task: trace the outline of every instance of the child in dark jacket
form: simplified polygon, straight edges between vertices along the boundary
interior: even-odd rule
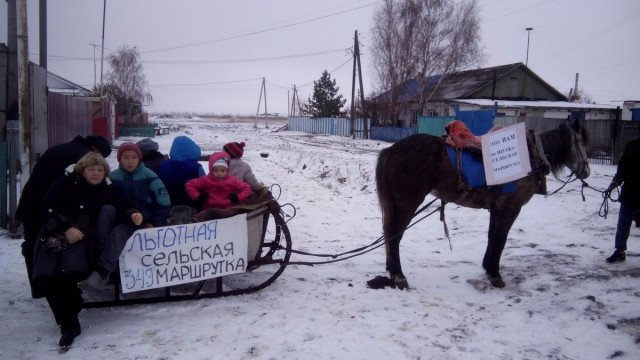
[[[185,189],[186,182],[199,177],[205,175],[205,171],[199,162],[201,155],[201,149],[193,140],[186,136],[177,136],[173,141],[169,154],[170,158],[163,161],[160,165],[158,175],[167,188],[170,198],[172,206],[181,205],[185,205],[200,209],[201,205],[191,199]]]
[[[119,167],[110,173],[109,177],[115,186],[120,189],[134,206],[142,212],[145,220],[144,227],[149,227],[166,226],[171,205],[169,196],[166,187],[156,174],[147,168],[141,160],[142,156],[141,152],[137,145],[131,142],[127,142],[120,145],[118,149],[117,156]]]
[[[209,159],[209,174],[188,181],[185,185],[185,189],[192,200],[196,200],[203,194],[207,194],[209,198],[203,203],[202,211],[212,208],[217,209],[226,209],[231,207],[246,200],[251,191],[250,186],[233,176],[228,175],[228,171],[230,167],[230,158],[226,153],[220,152],[216,152],[211,155]]]
[[[142,155],[142,161],[148,169],[159,175],[159,169],[161,162],[167,158],[165,155],[158,151],[160,146],[154,141],[150,138],[145,138],[135,143],[141,151]]]

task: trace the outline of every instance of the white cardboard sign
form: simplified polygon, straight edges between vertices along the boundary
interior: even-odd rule
[[[196,223],[137,230],[128,240],[119,260],[122,292],[126,293],[198,281],[246,271],[247,259],[247,247],[248,239],[246,214],[241,214],[233,217]]]
[[[486,134],[481,137],[483,158],[484,167],[487,185],[495,185],[507,183],[527,176],[531,171],[531,167],[526,137],[526,130],[525,123],[519,123]]]

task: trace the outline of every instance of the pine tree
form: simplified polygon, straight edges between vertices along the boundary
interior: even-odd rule
[[[303,113],[315,118],[330,117],[342,117],[346,116],[346,111],[340,111],[346,102],[346,101],[341,94],[338,94],[339,89],[336,85],[335,79],[331,79],[330,74],[325,70],[319,80],[314,82],[314,89],[313,96],[309,97],[306,103],[303,107]]]

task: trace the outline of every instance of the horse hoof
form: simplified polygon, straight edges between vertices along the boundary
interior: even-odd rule
[[[374,279],[367,281],[367,286],[372,289],[383,289],[387,287],[390,287],[395,288],[395,285],[396,286],[394,281],[388,277],[384,276],[377,276]]]
[[[406,278],[397,278],[394,280],[397,288],[398,288],[401,290],[409,289],[408,280],[407,282]]]
[[[494,287],[499,288],[504,288],[506,285],[504,281],[502,280],[500,276],[495,276],[487,275],[488,278],[490,282]]]

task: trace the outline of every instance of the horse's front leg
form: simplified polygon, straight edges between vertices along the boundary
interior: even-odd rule
[[[501,255],[504,249],[509,232],[520,211],[520,207],[516,209],[490,209],[490,221],[488,235],[488,243],[483,262],[483,266],[492,285],[499,288],[505,287],[505,283],[502,279],[499,271]]]

